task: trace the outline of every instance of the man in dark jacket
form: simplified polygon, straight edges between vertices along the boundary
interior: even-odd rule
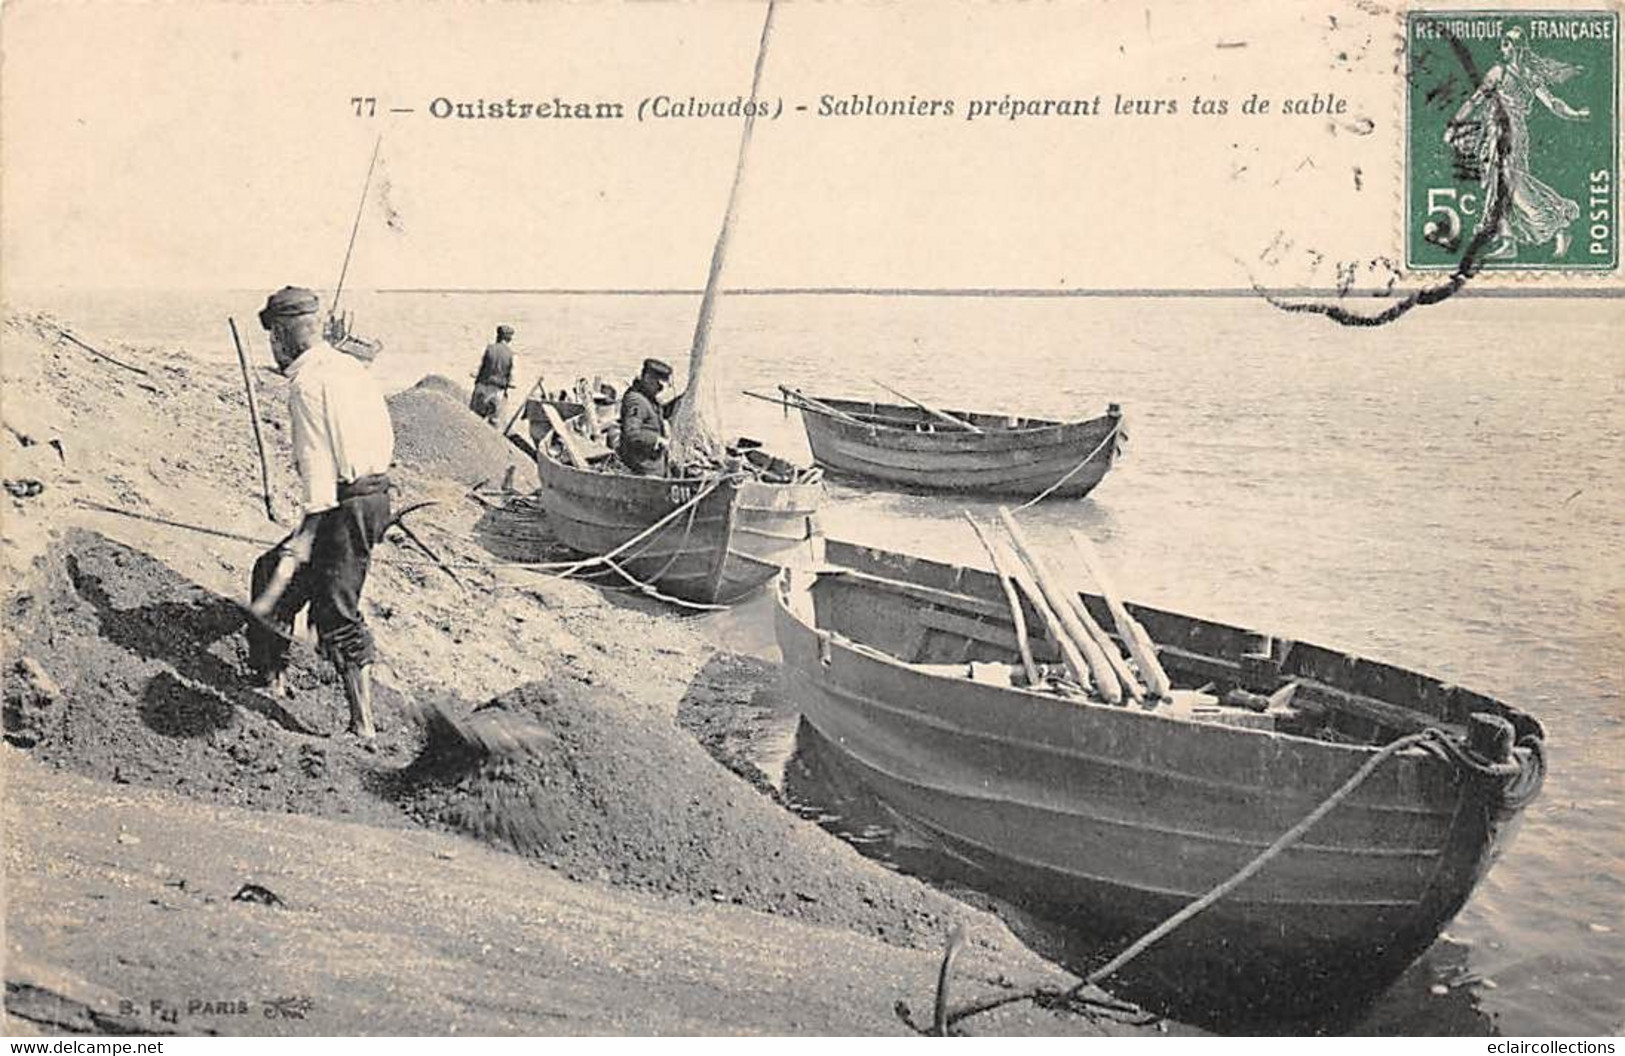
[[[470,405],[471,410],[492,425],[497,426],[510,388],[514,354],[510,343],[515,333],[511,326],[502,325],[497,328],[496,340],[485,348],[473,389]]]
[[[622,398],[619,422],[620,426],[617,453],[622,462],[632,471],[643,475],[662,476],[667,474],[667,438],[664,432],[662,411],[658,399],[660,393],[673,374],[671,367],[661,360],[651,358],[644,361],[640,375],[630,385]]]

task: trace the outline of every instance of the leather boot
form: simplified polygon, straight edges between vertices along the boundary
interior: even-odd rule
[[[370,666],[346,666],[340,668],[341,680],[350,711],[349,732],[364,740],[371,740],[375,735],[372,711],[372,701],[370,677]]]

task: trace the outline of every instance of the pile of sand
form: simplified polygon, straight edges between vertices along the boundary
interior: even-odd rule
[[[460,385],[452,379],[443,375],[426,375],[412,388],[420,390],[441,393],[467,407],[472,390]]]
[[[501,482],[510,466],[516,470],[516,480],[525,481],[534,478],[534,468],[510,442],[467,408],[467,393],[449,378],[431,374],[412,387],[389,397],[388,403],[395,430],[395,458],[400,463],[429,475],[447,478],[467,486]]]
[[[418,824],[447,828],[549,863],[572,877],[699,901],[714,901],[851,929],[905,945],[936,944],[955,910],[951,900],[894,878],[718,767],[697,743],[656,712],[581,674],[563,674],[509,691],[475,713],[477,724],[497,708],[542,734],[523,750],[492,758],[450,739],[442,723],[430,737],[424,711],[381,683],[375,688],[380,740],[367,748],[342,733],[348,715],[329,666],[302,643],[292,652],[291,699],[274,699],[250,682],[241,609],[144,553],[92,532],[72,530],[37,566],[5,611],[16,645],[4,676],[6,739],[47,764],[107,780],[165,788],[207,802],[359,820],[380,825]],[[454,713],[467,713],[470,704],[439,696],[435,700]]]
[[[382,773],[413,757],[420,747],[418,728],[398,695],[380,685],[374,701],[382,734],[369,752],[347,737],[329,736],[345,729],[348,713],[330,667],[303,644],[293,647],[289,675],[292,697],[276,700],[251,683],[246,665],[245,618],[237,605],[197,586],[147,555],[94,533],[75,530],[37,565],[31,578],[7,600],[6,617],[15,637],[4,677],[5,739],[50,765],[117,782],[162,787],[202,800],[271,811],[304,813],[398,825],[405,819],[390,801],[373,793]]]
[[[691,898],[738,904],[761,911],[843,926],[905,945],[940,942],[953,902],[895,879],[718,767],[698,745],[670,724],[650,725],[647,711],[608,688],[565,676],[520,687],[487,704],[533,723],[546,733],[523,750],[497,759],[427,750],[402,783],[402,801],[409,813],[429,824],[442,824],[553,865],[573,877]]]

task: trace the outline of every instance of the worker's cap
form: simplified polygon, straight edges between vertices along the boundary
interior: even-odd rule
[[[499,339],[506,338],[510,338],[514,336],[514,330],[512,326],[504,324],[497,327],[496,332]]]
[[[643,362],[642,369],[644,373],[663,380],[669,380],[673,372],[671,366],[664,361],[654,358],[646,358]]]
[[[319,296],[313,291],[303,287],[285,286],[268,297],[265,307],[259,312],[259,319],[263,328],[271,329],[274,319],[294,317],[318,313],[319,307]]]

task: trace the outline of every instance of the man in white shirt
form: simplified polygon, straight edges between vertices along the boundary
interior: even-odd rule
[[[303,521],[295,532],[256,562],[251,580],[257,611],[269,604],[264,625],[249,621],[250,664],[268,684],[280,690],[294,615],[307,605],[322,650],[339,671],[350,710],[350,731],[365,740],[374,736],[369,673],[376,649],[359,607],[371,551],[391,521],[388,472],[395,439],[386,403],[361,362],[334,349],[321,338],[318,295],[306,288],[286,287],[271,295],[260,315],[279,368],[290,379],[289,406],[295,459],[303,489]]]

